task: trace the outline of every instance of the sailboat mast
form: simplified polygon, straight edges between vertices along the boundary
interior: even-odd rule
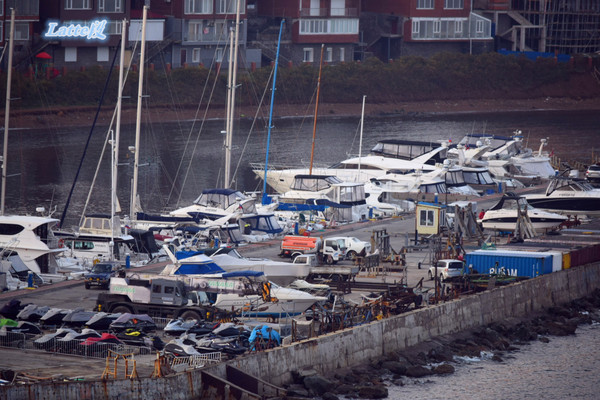
[[[10,109],[11,89],[12,71],[13,55],[14,41],[13,43],[14,36],[15,8],[11,8],[11,20],[9,42],[9,53],[8,57],[7,80],[5,111],[4,138],[3,143],[2,175],[0,206],[0,215],[4,215],[5,209],[6,186],[7,170],[8,137],[9,131],[9,119]]]
[[[130,217],[131,221],[136,221],[136,210],[138,177],[139,161],[139,149],[141,125],[141,114],[143,91],[143,79],[145,59],[146,26],[148,5],[144,5],[143,9],[141,45],[140,56],[140,64],[138,82],[138,96],[136,120],[135,150],[134,157],[134,165],[131,200],[130,207]]]
[[[226,161],[224,183],[224,188],[229,188],[231,185],[231,157],[232,143],[233,125],[234,113],[235,97],[237,85],[238,54],[239,40],[240,16],[241,0],[237,0],[236,5],[236,20],[234,30],[234,43],[232,55],[233,59],[229,59],[230,65],[233,62],[231,83],[230,88],[230,99],[229,97],[230,104],[228,108],[229,110],[229,115],[227,115],[229,122],[229,128],[227,129],[226,142]]]
[[[363,94],[362,109],[361,113],[360,130],[359,150],[358,165],[358,179],[359,183],[361,181],[360,177],[361,169],[362,146],[363,132],[364,121],[365,101],[367,96]]]
[[[114,243],[115,231],[118,227],[119,230],[121,226],[117,226],[115,217],[117,205],[118,158],[119,158],[120,129],[121,121],[122,96],[123,92],[124,69],[126,34],[126,21],[125,18],[122,22],[122,29],[120,54],[119,73],[116,121],[114,141],[112,145],[113,162],[112,169],[111,192],[111,237]],[[113,253],[111,250],[111,257]]]
[[[270,106],[269,120],[268,125],[268,131],[266,152],[266,156],[264,174],[263,194],[262,201],[263,205],[267,204],[267,178],[269,155],[269,149],[271,133],[272,125],[272,118],[274,103],[274,99],[276,88],[276,83],[279,57],[280,47],[282,32],[285,21],[286,20],[282,19],[279,32],[277,49],[274,67],[273,76],[273,81],[271,97]]]
[[[234,36],[232,32],[230,32],[229,39],[229,57],[228,72],[226,118],[225,139],[224,137],[225,157],[224,182],[224,188],[229,187],[229,182],[231,163],[231,150],[229,147],[229,140],[232,130],[232,120],[231,116],[232,100],[231,102],[232,97],[233,75],[232,71],[233,67],[232,59],[233,59],[233,47]]]
[[[309,175],[313,175],[312,174],[314,155],[315,144],[316,132],[317,119],[318,111],[319,100],[320,90],[320,86],[322,70],[323,58],[324,44],[322,44],[320,58],[319,72],[317,86],[316,100],[315,107],[314,120],[313,133],[311,151],[311,157],[310,162]]]

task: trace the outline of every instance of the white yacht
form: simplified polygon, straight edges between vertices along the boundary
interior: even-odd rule
[[[419,170],[426,171],[434,170],[436,164],[441,164],[446,157],[448,142],[438,143],[398,140],[386,140],[378,142],[371,151],[370,155],[350,158],[326,168],[313,168],[311,172],[309,168],[271,169],[267,170],[267,184],[279,193],[285,193],[291,189],[294,178],[299,175],[307,175],[311,173],[315,175],[337,176],[343,182],[367,183],[371,178],[378,178],[392,170],[406,172]],[[254,164],[253,171],[260,179],[264,179],[264,165]]]
[[[566,216],[538,209],[528,205],[527,201],[524,197],[511,194],[507,194],[502,197],[498,203],[485,212],[484,216],[480,221],[484,229],[498,230],[503,231],[515,231],[518,218],[518,212],[527,210],[527,214],[535,230],[541,231],[555,228],[568,219]]]
[[[276,197],[278,204],[276,210],[281,211],[302,211],[302,208],[320,210],[326,219],[341,222],[356,222],[367,219],[368,213],[368,208],[365,197],[365,185],[361,183],[352,183],[342,182],[338,177],[329,175],[297,175],[294,179],[291,189],[282,195]]]
[[[52,274],[56,273],[58,267],[57,258],[65,249],[59,247],[59,239],[53,234],[53,228],[60,220],[48,217],[28,216],[16,216],[0,216],[0,246],[5,256],[16,253],[29,270],[37,274]]]
[[[207,189],[194,201],[192,205],[169,212],[171,217],[182,218],[187,218],[191,217],[197,221],[204,219],[215,221],[220,220],[227,220],[229,224],[239,224],[244,234],[249,234],[253,231],[261,232],[270,235],[280,234],[283,230],[272,213],[259,213],[256,208],[256,199],[252,197],[247,196],[239,191],[231,189]]]
[[[115,260],[126,261],[129,254],[131,264],[144,264],[159,252],[153,237],[147,238],[138,231],[133,231],[129,233],[123,233],[119,217],[115,216],[111,225],[111,219],[109,215],[94,214],[86,216],[77,230],[57,230],[53,233],[59,240],[59,246],[63,248],[65,256],[77,260],[91,267],[96,261]]]
[[[596,189],[587,182],[582,180],[576,180],[563,176],[550,180],[545,193],[539,194],[529,194],[525,195],[528,203],[534,207],[545,210],[566,215],[575,215],[600,216],[600,189]]]

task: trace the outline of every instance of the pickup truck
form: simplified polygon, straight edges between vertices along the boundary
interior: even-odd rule
[[[362,256],[367,255],[371,253],[371,243],[364,241],[362,241],[355,237],[331,237],[330,240],[336,240],[340,245],[340,247],[345,249],[345,256],[347,259],[354,260],[357,256],[362,255]]]
[[[329,266],[331,265],[323,266],[319,265],[317,256],[313,254],[303,254],[296,257],[293,262],[295,264],[310,265],[310,272],[307,278],[308,280],[325,279],[329,279],[335,281],[346,281],[353,280],[358,273],[359,269],[357,266]]]
[[[84,275],[85,288],[89,289],[93,286],[98,286],[103,289],[109,289],[110,277],[115,277],[119,271],[123,269],[122,265],[117,261],[103,261],[95,264],[90,272]]]
[[[318,256],[320,260],[330,265],[335,263],[344,258],[345,250],[340,247],[341,243],[334,239],[327,238],[323,239],[318,237],[311,237],[288,235],[283,238],[280,248],[281,248],[279,256],[282,257],[290,257],[294,259],[298,256],[305,254],[312,254]]]

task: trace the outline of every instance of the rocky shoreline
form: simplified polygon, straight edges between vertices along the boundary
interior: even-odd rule
[[[551,110],[561,111],[578,110],[600,110],[600,97],[584,98],[560,97],[545,97],[532,99],[512,99],[506,98],[451,100],[441,100],[433,99],[429,101],[372,104],[367,101],[364,111],[367,117],[402,115],[472,113],[519,112],[546,111]],[[96,107],[82,106],[80,107],[57,107],[45,110],[15,109],[11,110],[10,127],[14,129],[53,129],[58,130],[62,127],[91,127],[96,115]],[[205,110],[194,106],[176,108],[167,106],[162,106],[144,110],[143,123],[176,122],[206,119],[223,119],[226,110],[221,106],[215,106]],[[319,104],[319,118],[344,117],[360,117],[362,104],[332,103]],[[314,115],[314,105],[292,104],[290,105],[276,105],[273,118],[292,117],[300,118]],[[241,118],[253,119],[255,115],[263,117],[268,116],[269,108],[267,104],[257,111],[256,107],[240,107],[236,114]],[[131,105],[122,108],[122,124],[136,124],[136,107]],[[98,116],[97,125],[102,126],[109,125],[114,113],[113,107],[103,107]]]
[[[294,375],[294,382],[287,387],[288,393],[287,399],[298,398],[320,398],[324,400],[335,400],[342,396],[346,398],[369,399],[388,398],[388,385],[404,386],[411,379],[424,378],[428,376],[452,374],[455,370],[454,357],[480,357],[483,352],[492,353],[492,361],[501,362],[511,353],[519,350],[519,346],[536,340],[546,343],[551,343],[551,337],[573,335],[579,325],[600,321],[600,289],[596,289],[590,296],[576,300],[566,305],[553,307],[527,320],[502,323],[495,323],[470,331],[429,341],[401,352],[394,352],[381,359],[373,360],[370,364],[353,368],[347,371],[337,371],[334,375],[322,376],[311,370],[298,371]]]

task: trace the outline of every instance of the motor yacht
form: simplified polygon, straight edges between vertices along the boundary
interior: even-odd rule
[[[513,232],[516,228],[520,212],[526,211],[528,216],[536,232],[555,228],[568,219],[566,216],[538,209],[528,205],[527,201],[524,197],[511,194],[505,194],[495,205],[485,212],[484,216],[480,221],[484,229],[487,229]]]
[[[525,195],[528,203],[534,207],[545,210],[566,215],[575,215],[600,216],[600,189],[596,189],[587,182],[582,180],[576,180],[563,175],[549,181],[545,194],[529,194]]]
[[[267,184],[280,194],[291,190],[295,176],[313,174],[318,175],[335,176],[344,182],[367,183],[370,179],[380,177],[393,170],[407,172],[420,170],[425,171],[435,170],[435,165],[441,163],[446,159],[448,146],[447,142],[438,143],[403,140],[386,140],[378,142],[369,155],[349,158],[329,167],[305,168],[278,168],[270,167],[267,172]],[[260,179],[264,179],[264,165],[253,164],[253,171]]]

